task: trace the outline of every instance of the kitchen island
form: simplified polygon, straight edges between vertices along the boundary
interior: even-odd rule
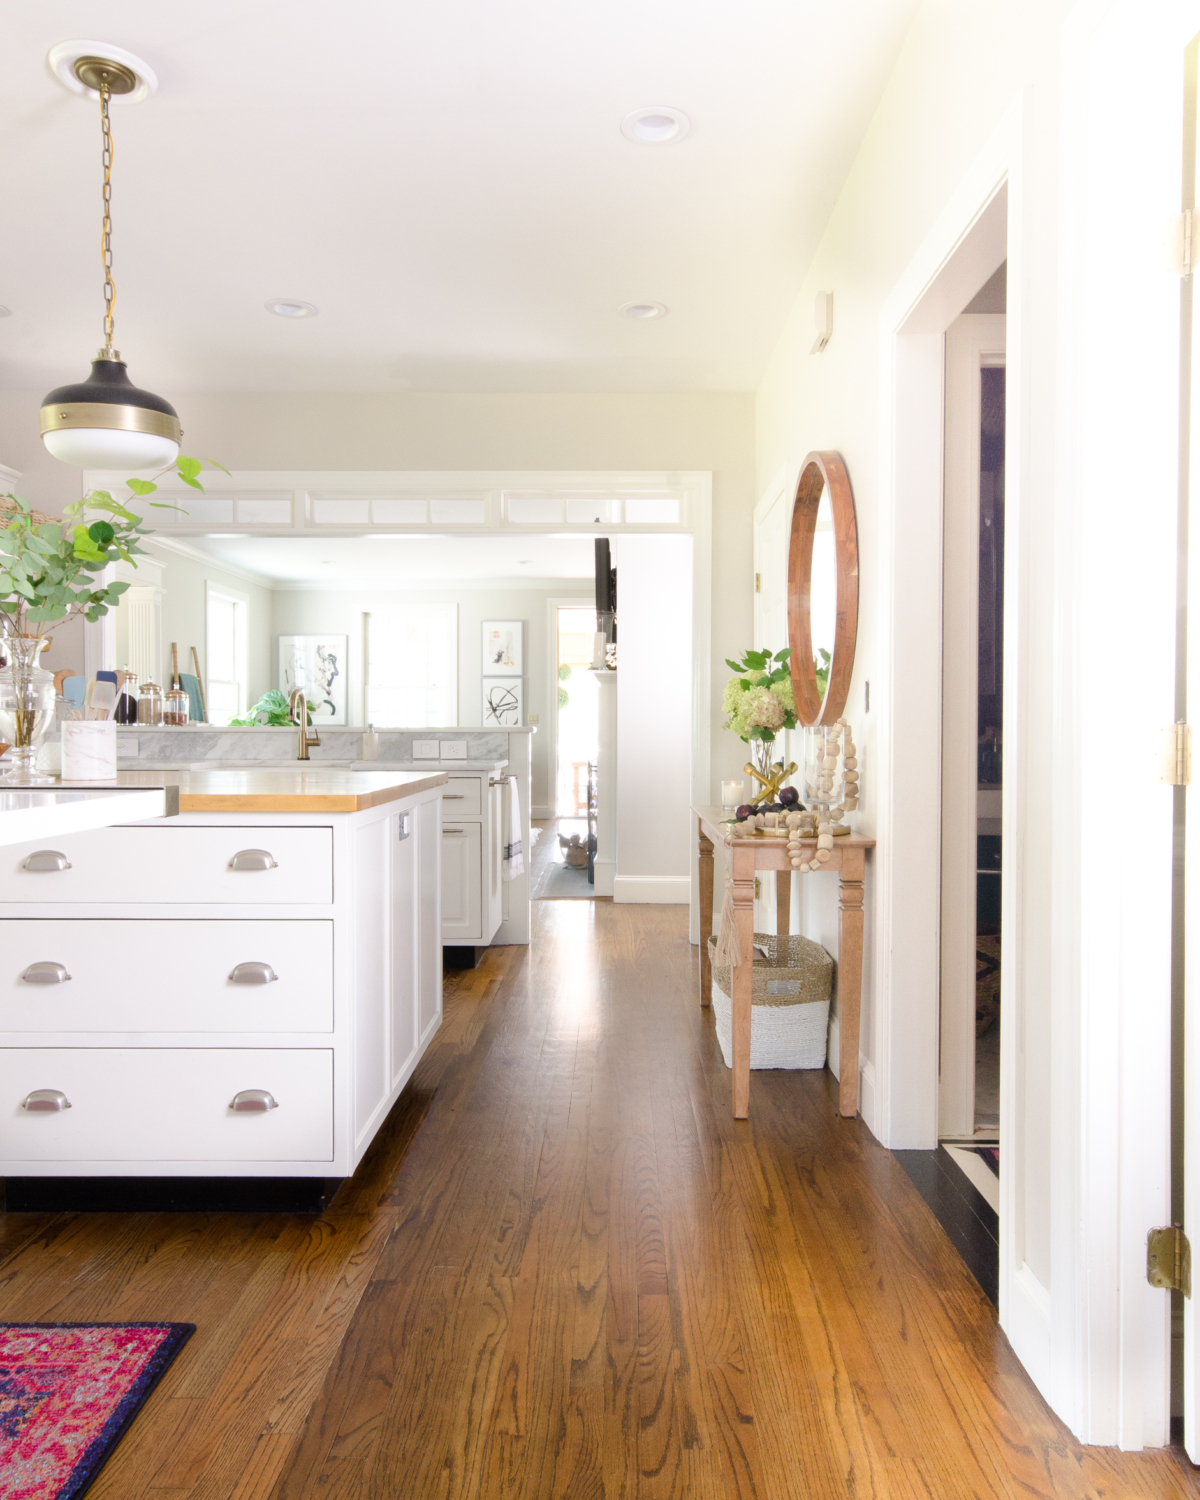
[[[8,1180],[8,1209],[237,1206],[318,1209],[358,1163],[439,1026],[441,1017],[440,828],[441,771],[369,772],[301,769],[120,772],[118,786],[168,785],[178,790],[180,815],[0,848],[0,898],[3,902],[0,1034],[0,1171]]]

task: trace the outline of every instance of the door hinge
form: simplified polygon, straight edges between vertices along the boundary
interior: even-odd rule
[[[1191,1294],[1191,1255],[1190,1244],[1182,1228],[1176,1225],[1149,1230],[1147,1241],[1147,1281],[1154,1287],[1180,1291],[1188,1298]]]
[[[1190,725],[1180,722],[1170,727],[1164,760],[1162,780],[1168,784],[1182,786],[1190,785],[1192,770],[1192,737]]]
[[[1192,274],[1200,248],[1200,228],[1197,224],[1197,210],[1193,209],[1169,218],[1167,228],[1167,258],[1169,271],[1184,278]]]
[[[761,593],[762,585],[762,575],[759,571],[754,574],[755,580],[755,586],[754,590],[756,594]]]

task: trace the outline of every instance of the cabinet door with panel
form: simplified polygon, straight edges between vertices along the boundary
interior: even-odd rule
[[[442,936],[444,941],[461,940],[482,941],[482,855],[481,842],[482,828],[479,822],[456,822],[444,821],[441,831],[442,874],[441,879],[442,907]]]

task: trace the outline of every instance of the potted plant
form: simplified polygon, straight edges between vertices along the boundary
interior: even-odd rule
[[[130,585],[102,577],[107,566],[121,559],[136,567],[136,555],[143,550],[140,539],[149,533],[141,518],[105,490],[94,490],[64,510],[62,521],[39,514],[23,499],[11,494],[0,497],[0,645],[7,662],[0,674],[0,736],[12,746],[13,768],[6,779],[9,784],[35,782],[34,761],[54,714],[53,677],[37,664],[51,631],[79,615],[91,623],[106,614]],[[170,471],[191,488],[200,490],[201,461],[180,455]],[[159,508],[179,508],[147,499],[157,488],[155,481],[132,478],[126,482],[131,496]]]
[[[785,770],[781,762],[773,766],[774,741],[779,730],[796,728],[795,708],[789,667],[790,647],[776,652],[746,650],[740,662],[727,659],[726,663],[737,675],[727,681],[723,697],[725,725],[750,746],[752,759],[744,769],[760,784],[758,794],[750,799],[751,804],[773,803],[784,779],[797,769],[794,764]]]

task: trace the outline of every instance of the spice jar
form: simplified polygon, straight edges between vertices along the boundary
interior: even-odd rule
[[[163,724],[163,699],[161,690],[155,683],[147,681],[140,684],[138,702],[138,725],[156,726]]]
[[[178,687],[168,691],[163,698],[163,724],[170,726],[186,726],[189,721],[189,698],[187,692]]]

